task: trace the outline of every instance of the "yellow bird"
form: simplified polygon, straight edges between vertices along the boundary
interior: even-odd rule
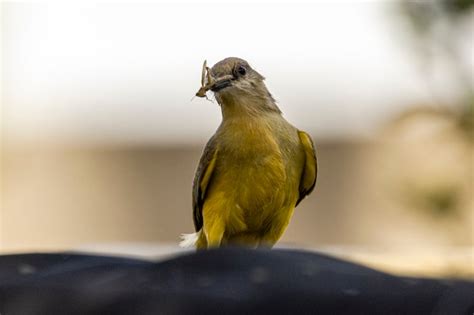
[[[182,235],[181,247],[194,245],[199,249],[217,247],[230,244],[235,245],[272,247],[284,233],[295,208],[314,188],[317,175],[317,161],[313,143],[309,135],[291,125],[283,116],[274,99],[264,84],[264,78],[244,60],[232,57],[219,62],[210,69],[204,63],[202,87],[196,95],[203,97],[208,90],[213,91],[222,112],[222,121],[216,132],[207,143],[197,169],[193,184],[193,216],[196,233]],[[205,68],[207,72],[207,83],[205,77]]]

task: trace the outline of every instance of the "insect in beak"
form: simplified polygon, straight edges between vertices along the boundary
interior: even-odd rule
[[[215,80],[213,78],[211,75],[209,66],[208,68],[206,59],[203,64],[201,78],[201,86],[195,96],[202,97],[206,97],[206,92],[210,90],[216,92],[232,85],[231,81],[235,78],[231,75],[226,75]]]

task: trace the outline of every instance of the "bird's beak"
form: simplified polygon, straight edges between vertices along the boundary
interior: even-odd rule
[[[231,78],[227,78],[228,76],[221,78],[216,80],[211,87],[210,90],[214,92],[217,92],[223,89],[232,85],[232,80]]]

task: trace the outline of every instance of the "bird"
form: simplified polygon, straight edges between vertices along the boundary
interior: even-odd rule
[[[214,135],[208,141],[203,151],[193,180],[192,199],[193,217],[195,233],[181,235],[182,240],[180,244],[183,247],[195,246],[198,250],[215,248],[225,246],[242,246],[256,248],[271,248],[281,238],[289,223],[296,206],[313,191],[316,183],[318,168],[315,147],[311,138],[307,133],[296,128],[285,119],[275,100],[264,83],[265,78],[244,60],[236,57],[230,57],[217,62],[211,69],[204,63],[201,88],[196,95],[203,97],[208,90],[212,91],[221,109],[222,120]],[[207,69],[207,83],[204,77]]]

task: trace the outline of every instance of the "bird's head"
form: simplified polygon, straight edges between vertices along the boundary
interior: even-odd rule
[[[272,96],[264,84],[264,77],[250,66],[248,62],[242,59],[234,57],[229,57],[218,62],[211,68],[207,68],[207,79],[205,77],[203,68],[203,86],[197,95],[204,96],[208,89],[214,92],[216,99],[221,106],[237,106],[242,109],[257,110],[270,110],[280,112]]]

